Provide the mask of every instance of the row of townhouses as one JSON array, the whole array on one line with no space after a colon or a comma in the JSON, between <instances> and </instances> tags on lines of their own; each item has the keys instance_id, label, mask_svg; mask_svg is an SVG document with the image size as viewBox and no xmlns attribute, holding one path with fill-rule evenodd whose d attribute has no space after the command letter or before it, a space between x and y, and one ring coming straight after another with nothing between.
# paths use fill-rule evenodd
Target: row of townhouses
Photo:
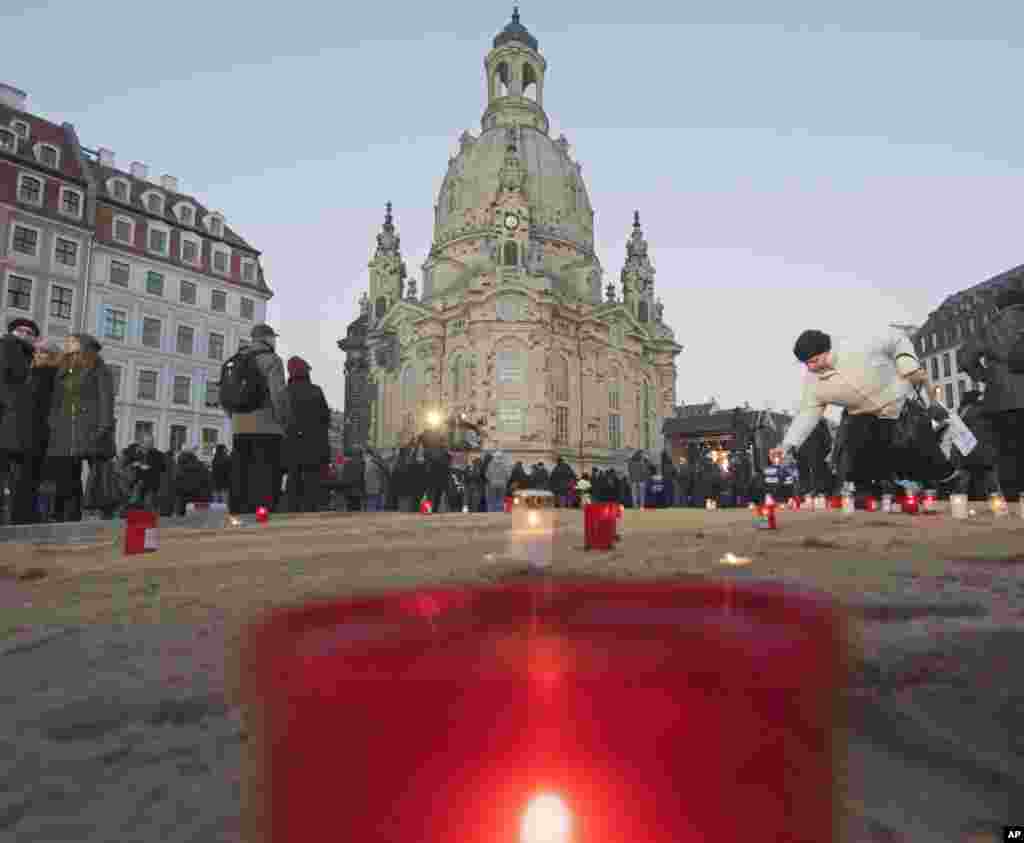
<instances>
[{"instance_id":1,"label":"row of townhouses","mask_svg":"<svg viewBox=\"0 0 1024 843\"><path fill-rule=\"evenodd\" d=\"M228 225L224 215L180 190L176 177L151 178L146 165L136 162L121 170L111 150L83 147L71 123L58 125L28 111L25 92L0 83L0 331L16 316L33 318L47 338L56 343L71 332L93 333L103 344L102 356L113 370L116 390L117 439L120 448L150 431L160 449L194 447L207 458L216 444L230 441L230 425L219 405L218 384L221 362L248 341L252 324L264 321L271 292L265 280L258 251Z\"/></svg>"},{"instance_id":2,"label":"row of townhouses","mask_svg":"<svg viewBox=\"0 0 1024 843\"><path fill-rule=\"evenodd\" d=\"M993 317L995 312L994 301L999 292L1007 288L1024 289L1024 266L1018 266L947 297L914 334L914 341L920 358L928 370L931 386L939 386L940 400L949 409L958 409L964 393L973 389L984 389L984 385L972 381L965 373L958 371L957 354L964 344L976 336Z\"/></svg>"}]
</instances>

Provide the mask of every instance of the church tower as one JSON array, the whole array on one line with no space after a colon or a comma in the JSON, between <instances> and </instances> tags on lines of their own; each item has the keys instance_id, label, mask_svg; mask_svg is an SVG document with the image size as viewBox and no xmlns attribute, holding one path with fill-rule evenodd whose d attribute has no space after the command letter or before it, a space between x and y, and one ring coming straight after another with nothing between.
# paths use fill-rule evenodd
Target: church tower
<instances>
[{"instance_id":1,"label":"church tower","mask_svg":"<svg viewBox=\"0 0 1024 843\"><path fill-rule=\"evenodd\" d=\"M544 78L547 66L546 61L540 53L538 41L520 22L518 6L515 6L511 21L493 40L493 48L484 59L487 84L487 106L481 120L482 129L486 131L495 127L513 125L534 127L546 135L549 129L549 121L543 109Z\"/></svg>"},{"instance_id":2,"label":"church tower","mask_svg":"<svg viewBox=\"0 0 1024 843\"><path fill-rule=\"evenodd\" d=\"M385 220L381 231L377 236L377 245L373 259L369 262L370 278L370 322L375 324L384 318L393 305L403 298L403 287L406 276L406 266L401 256L400 237L396 234L392 214L392 204L389 200L386 204Z\"/></svg>"},{"instance_id":3,"label":"church tower","mask_svg":"<svg viewBox=\"0 0 1024 843\"><path fill-rule=\"evenodd\" d=\"M635 211L632 234L627 242L627 256L621 275L623 302L635 318L642 323L648 323L654 320L656 313L656 306L654 294L654 279L655 271L648 254L648 245L643 236L639 215L639 211Z\"/></svg>"}]
</instances>

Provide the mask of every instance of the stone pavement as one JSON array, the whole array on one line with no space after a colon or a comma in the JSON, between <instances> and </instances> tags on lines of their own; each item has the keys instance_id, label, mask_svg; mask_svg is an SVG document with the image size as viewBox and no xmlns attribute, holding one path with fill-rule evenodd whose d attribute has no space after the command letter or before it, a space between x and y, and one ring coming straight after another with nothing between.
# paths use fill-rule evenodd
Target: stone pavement
<instances>
[{"instance_id":1,"label":"stone pavement","mask_svg":"<svg viewBox=\"0 0 1024 843\"><path fill-rule=\"evenodd\" d=\"M227 617L213 614L202 624L81 625L24 630L0 642L0 839L45 843L64 841L241 841L241 760L247 739L238 710L229 705L225 674L225 641L231 630ZM1022 821L1024 785L1024 670L1020 669L1024 632L1024 563L950 562L941 576L907 576L894 590L848 598L849 607L859 618L859 648L863 655L851 682L849 759L844 770L851 812L848 843L879 841L965 841L968 830ZM0 611L25 599L30 584L0 578ZM725 576L749 577L740 569Z\"/></svg>"}]
</instances>

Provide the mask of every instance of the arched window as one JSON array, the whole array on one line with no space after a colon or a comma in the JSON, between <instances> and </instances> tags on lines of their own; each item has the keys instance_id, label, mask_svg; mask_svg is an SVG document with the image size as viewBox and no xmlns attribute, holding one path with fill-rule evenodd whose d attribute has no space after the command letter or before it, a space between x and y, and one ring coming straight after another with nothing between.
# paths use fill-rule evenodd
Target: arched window
<instances>
[{"instance_id":1,"label":"arched window","mask_svg":"<svg viewBox=\"0 0 1024 843\"><path fill-rule=\"evenodd\" d=\"M387 311L387 300L385 296L380 296L376 299L375 310L375 314L377 319L383 318Z\"/></svg>"},{"instance_id":2,"label":"arched window","mask_svg":"<svg viewBox=\"0 0 1024 843\"><path fill-rule=\"evenodd\" d=\"M415 369L409 364L403 371L401 377L401 398L403 406L407 409L416 401L416 376Z\"/></svg>"},{"instance_id":3,"label":"arched window","mask_svg":"<svg viewBox=\"0 0 1024 843\"><path fill-rule=\"evenodd\" d=\"M526 97L534 101L538 100L538 82L536 73L532 65L528 63L524 63L522 70L522 96Z\"/></svg>"},{"instance_id":4,"label":"arched window","mask_svg":"<svg viewBox=\"0 0 1024 843\"><path fill-rule=\"evenodd\" d=\"M494 93L496 97L503 97L508 95L510 78L509 68L507 62L501 62L497 67L494 80Z\"/></svg>"},{"instance_id":5,"label":"arched window","mask_svg":"<svg viewBox=\"0 0 1024 843\"><path fill-rule=\"evenodd\" d=\"M455 357L451 364L451 371L450 378L452 399L458 401L464 396L466 389L465 376L466 378L466 367L464 357L460 354Z\"/></svg>"},{"instance_id":6,"label":"arched window","mask_svg":"<svg viewBox=\"0 0 1024 843\"><path fill-rule=\"evenodd\" d=\"M497 300L496 309L497 318L502 321L519 321L523 319L524 311L524 302L522 296L516 295L503 295Z\"/></svg>"},{"instance_id":7,"label":"arched window","mask_svg":"<svg viewBox=\"0 0 1024 843\"><path fill-rule=\"evenodd\" d=\"M506 241L503 248L503 265L513 267L518 266L518 247L516 241Z\"/></svg>"},{"instance_id":8,"label":"arched window","mask_svg":"<svg viewBox=\"0 0 1024 843\"><path fill-rule=\"evenodd\" d=\"M552 367L552 375L555 401L561 403L565 403L569 401L569 364L567 359L561 355L555 355Z\"/></svg>"},{"instance_id":9,"label":"arched window","mask_svg":"<svg viewBox=\"0 0 1024 843\"><path fill-rule=\"evenodd\" d=\"M647 323L649 320L649 304L645 299L641 299L638 304L638 318L641 323Z\"/></svg>"},{"instance_id":10,"label":"arched window","mask_svg":"<svg viewBox=\"0 0 1024 843\"><path fill-rule=\"evenodd\" d=\"M518 385L524 382L524 356L522 351L517 348L505 348L497 351L496 356L496 382L500 385Z\"/></svg>"}]
</instances>

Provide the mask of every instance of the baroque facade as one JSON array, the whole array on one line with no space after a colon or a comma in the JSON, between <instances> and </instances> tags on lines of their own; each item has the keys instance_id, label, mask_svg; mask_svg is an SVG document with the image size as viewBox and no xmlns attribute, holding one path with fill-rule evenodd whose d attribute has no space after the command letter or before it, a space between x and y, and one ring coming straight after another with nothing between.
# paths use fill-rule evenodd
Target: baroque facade
<instances>
[{"instance_id":1,"label":"baroque facade","mask_svg":"<svg viewBox=\"0 0 1024 843\"><path fill-rule=\"evenodd\" d=\"M663 320L663 309L654 292L655 272L636 212L619 285L602 286L603 270L594 247L594 215L579 163L571 159L567 138L551 139L544 104L545 58L515 12L511 23L496 37L485 61L487 102L478 136L463 132L457 154L450 159L434 211L434 240L422 269L422 290L408 274L389 202L370 267L369 289L361 298L361 315L338 345L347 354L346 375L361 398L346 394L346 442L387 451L405 444L440 419L463 418L481 427L485 448L500 448L526 464L562 456L580 469L620 463L636 449L660 451L662 425L675 406L676 356L682 349Z\"/></svg>"}]
</instances>

